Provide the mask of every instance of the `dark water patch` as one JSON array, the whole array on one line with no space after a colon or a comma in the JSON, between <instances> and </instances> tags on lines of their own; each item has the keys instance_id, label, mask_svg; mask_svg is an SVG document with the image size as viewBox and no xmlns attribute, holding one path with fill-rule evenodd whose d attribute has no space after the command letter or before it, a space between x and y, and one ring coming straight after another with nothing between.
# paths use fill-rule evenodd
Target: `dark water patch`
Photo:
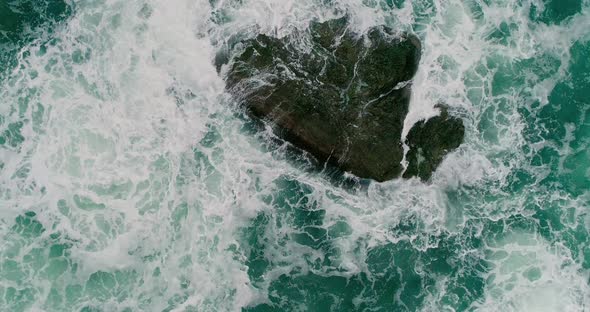
<instances>
[{"instance_id":1,"label":"dark water patch","mask_svg":"<svg viewBox=\"0 0 590 312\"><path fill-rule=\"evenodd\" d=\"M55 0L33 1L24 0L14 1L0 0L0 78L8 70L16 66L17 54L20 49L33 40L42 37L50 38L58 24L64 21L73 14L73 9L71 5L62 0Z\"/></svg>"},{"instance_id":2,"label":"dark water patch","mask_svg":"<svg viewBox=\"0 0 590 312\"><path fill-rule=\"evenodd\" d=\"M565 205L558 201L544 203L535 206L535 213L532 217L538 225L538 232L549 242L553 244L558 244L565 247L570 251L572 259L580 264L585 269L590 269L590 234L588 229L585 224L584 216L579 215L576 211L578 207Z\"/></svg>"},{"instance_id":3,"label":"dark water patch","mask_svg":"<svg viewBox=\"0 0 590 312\"><path fill-rule=\"evenodd\" d=\"M23 126L23 122L19 121L17 122L11 123L7 125L5 130L0 134L0 146L6 146L14 148L18 147L24 140L24 138L21 133L22 128ZM2 123L0 121L0 127L2 127Z\"/></svg>"},{"instance_id":4,"label":"dark water patch","mask_svg":"<svg viewBox=\"0 0 590 312\"><path fill-rule=\"evenodd\" d=\"M8 311L27 311L36 302L41 301L41 295L36 288L26 287L27 283L32 280L38 278L46 279L55 283L63 280L63 276L68 271L75 273L75 267L69 259L72 242L57 232L48 233L48 229L38 220L38 215L32 210L16 217L13 225L7 235L2 238L5 244L3 251L0 255L0 279L14 282L10 287L0 287L0 305Z\"/></svg>"},{"instance_id":5,"label":"dark water patch","mask_svg":"<svg viewBox=\"0 0 590 312\"><path fill-rule=\"evenodd\" d=\"M568 77L563 81L557 84L550 95L548 104L542 107L536 112L525 112L528 121L527 138L535 142L550 142L543 148L535 151L532 161L533 165L543 165L551 169L548 176L543 181L544 185L562 188L574 196L578 196L584 193L590 183L590 80L588 74L590 70L590 45L582 43L575 43L570 50L572 57Z\"/></svg>"},{"instance_id":6,"label":"dark water patch","mask_svg":"<svg viewBox=\"0 0 590 312\"><path fill-rule=\"evenodd\" d=\"M71 5L61 0L29 1L25 0L17 1L0 0L0 82L5 83L11 73L20 58L26 59L31 53L27 50L22 49L35 40L40 40L44 42L50 42L56 28L74 13ZM7 102L10 97L4 95L3 104L11 108L5 116L0 116L0 148L18 150L26 139L23 134L23 130L31 126L31 121L27 114L33 104L32 123L33 131L37 132L41 131L40 125L43 119L44 107L35 101L39 94L35 87L30 89L20 90L17 100L13 102ZM35 80L37 76L36 69L24 74ZM4 94L4 90L0 89L0 94ZM39 53L44 53L42 48Z\"/></svg>"},{"instance_id":7,"label":"dark water patch","mask_svg":"<svg viewBox=\"0 0 590 312\"><path fill-rule=\"evenodd\" d=\"M406 0L385 0L386 5L391 8L401 9L402 8L405 6Z\"/></svg>"},{"instance_id":8,"label":"dark water patch","mask_svg":"<svg viewBox=\"0 0 590 312\"><path fill-rule=\"evenodd\" d=\"M542 7L532 3L529 16L532 21L542 22L548 24L559 24L565 20L581 12L582 8L582 0L542 0Z\"/></svg>"},{"instance_id":9,"label":"dark water patch","mask_svg":"<svg viewBox=\"0 0 590 312\"><path fill-rule=\"evenodd\" d=\"M444 232L437 234L429 233L414 217L405 218L391 230L392 235L401 238L399 242L369 247L360 240L355 253L366 255L363 265L368 269L360 273L349 274L337 265L342 258L334 241L338 237L328 234L319 235L306 242L298 241L298 237L286 234L309 227L323 228L324 211L317 209L317 201L307 200L312 190L298 182L284 180L282 189L272 201L276 210L283 210L282 217L264 213L252 220L251 226L244 231L245 247L248 251L249 276L252 282L260 287L268 287L268 303L242 309L246 311L363 311L368 309L374 311L415 311L420 309L428 296L438 297L437 306L447 306L463 312L483 296L485 286L484 275L489 267L483 256L482 236L500 235L506 228L504 222L483 224L485 234L481 232L482 225L478 222L470 222L457 234ZM325 258L321 263L313 263L318 259L306 258L306 254L288 254L290 249L286 247L294 242L321 251ZM289 268L289 273L282 274L274 280L269 281L266 274L278 268ZM308 259L306 268L299 267L293 259ZM439 283L445 279L445 292L439 295ZM275 260L274 253L283 255L283 261L279 263ZM278 239L276 233L285 233ZM352 230L342 231L345 236Z\"/></svg>"},{"instance_id":10,"label":"dark water patch","mask_svg":"<svg viewBox=\"0 0 590 312\"><path fill-rule=\"evenodd\" d=\"M2 0L0 3L0 30L3 34L2 38L2 42L11 41L17 41L22 39L31 38L35 31L39 31L38 27L42 26L52 26L54 23L62 21L72 14L72 6L65 1L59 0L29 1L28 0L12 1ZM46 30L50 33L54 30L48 29ZM48 22L50 25L43 25Z\"/></svg>"},{"instance_id":11,"label":"dark water patch","mask_svg":"<svg viewBox=\"0 0 590 312\"><path fill-rule=\"evenodd\" d=\"M30 211L16 217L13 225L7 235L1 238L6 243L0 255L0 278L4 281L11 281L12 285L8 287L0 286L0 306L5 311L29 311L35 303L45 311L80 311L86 309L102 310L106 302L117 302L121 304L134 295L131 286L140 283L139 273L132 269L105 271L100 270L90 273L86 280L80 281L78 277L79 271L78 263L72 259L72 248L79 247L80 242L72 239L58 231L52 230L53 226L48 224L44 225L39 221L37 213ZM47 293L40 293L36 287L27 287L37 280L44 280L51 285ZM88 298L92 298L95 305L88 305Z\"/></svg>"},{"instance_id":12,"label":"dark water patch","mask_svg":"<svg viewBox=\"0 0 590 312\"><path fill-rule=\"evenodd\" d=\"M263 280L262 275L273 266L280 266L282 261L275 260L282 258L277 254L267 251L285 247L288 242L294 242L300 245L330 253L332 248L328 239L328 230L322 227L325 214L325 210L320 208L317 201L313 197L313 191L310 186L292 179L281 177L274 182L276 190L272 195L266 196L263 200L276 210L269 212L263 212L253 219L250 226L245 229L242 235L246 242L245 252L248 259L247 263L249 268L248 273L250 278L255 285ZM324 264L329 265L329 256ZM304 257L310 255L300 255Z\"/></svg>"}]
</instances>

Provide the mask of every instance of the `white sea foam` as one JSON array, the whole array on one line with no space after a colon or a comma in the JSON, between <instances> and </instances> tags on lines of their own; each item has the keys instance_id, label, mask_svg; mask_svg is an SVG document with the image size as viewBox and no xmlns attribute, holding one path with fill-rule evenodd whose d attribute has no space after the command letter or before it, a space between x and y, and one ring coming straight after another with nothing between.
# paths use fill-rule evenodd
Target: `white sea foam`
<instances>
[{"instance_id":1,"label":"white sea foam","mask_svg":"<svg viewBox=\"0 0 590 312\"><path fill-rule=\"evenodd\" d=\"M475 305L480 311L582 311L586 309L590 296L587 291L587 277L580 273L578 266L571 264L572 260L569 251L562 245L549 246L543 239L534 234L523 232L511 233L500 239L489 242L487 252L493 268L487 277L487 284L485 300Z\"/></svg>"},{"instance_id":2,"label":"white sea foam","mask_svg":"<svg viewBox=\"0 0 590 312\"><path fill-rule=\"evenodd\" d=\"M232 250L240 247L238 232L262 211L276 218L276 209L262 199L274 193L276 179L287 176L311 187L311 197L325 211L324 228L344 219L352 232L334 242L343 252L337 263L347 276L366 270L366 253L356 251L360 240L369 248L414 237L398 237L389 231L405 216L414 215L423 223L426 232L435 235L445 230L456 231L471 216L496 219L523 211L526 198L508 198L501 189L514 167L522 166L523 124L517 108L538 100L545 105L552 88L567 74L570 46L574 40L589 40L588 10L562 25L545 26L528 21L528 1L504 1L488 5L480 1L432 0L430 18L416 18L415 11L424 11L424 2L407 3L403 9L386 11L360 1L340 0L327 7L319 1L250 0L246 2L191 0L75 2L75 16L55 33L59 41L43 50L39 41L26 48L31 54L2 88L2 95L12 106L0 106L3 116L17 107L18 99L30 93L24 116L33 121L38 102L44 109L41 120L25 124L20 150L0 149L4 167L0 174L0 236L9 238L12 221L24 211L33 210L47 231L42 238L49 241L49 233L62 232L61 242L72 243L71 257L78 271L64 273L56 286L31 274L26 282L46 297L51 288L73 283L84 284L95 272L134 271L143 282L124 286L134 291L122 303L111 300L105 307L138 306L159 311L169 306L170 297L187 295L176 311L195 305L203 310L234 310L253 302L264 302L265 290L252 287L242 258ZM232 35L244 33L246 38L260 32L282 36L297 28L303 28L313 19L324 20L349 13L358 31L383 23L411 30L412 26L423 41L423 57L414 81L410 112L405 122L404 137L415 122L438 114L433 105L443 102L464 119L467 131L465 144L447 157L429 184L414 179L372 183L362 191L345 191L329 183L321 174L304 172L294 167L281 152L267 152L262 141L242 131L244 125L230 108L222 80L213 67L213 56ZM505 258L495 259L483 301L474 305L481 310L497 311L502 308L515 311L559 307L568 311L590 302L585 275L568 253L531 233L514 233L498 241L487 242L490 251L509 253ZM492 88L497 63L508 65L543 54L551 54L562 62L551 78L531 78L535 83L497 94ZM323 253L291 241L267 252L288 265L272 268L266 275L266 284L295 268L310 269L303 255L322 259ZM449 202L446 192L459 191L462 187L487 189L498 201L477 202L472 209ZM503 22L516 26L507 44L490 40L489 36ZM494 135L489 139L481 123L488 109L494 110ZM46 243L41 240L22 244L16 257L21 260L33 249ZM295 229L284 226L266 232L271 242ZM197 143L209 134L217 137L211 147ZM444 293L446 284L440 280L438 290ZM531 280L537 269L542 273L539 279ZM215 23L214 13L227 21ZM39 299L33 309L45 309ZM522 93L531 95L523 104ZM482 12L474 11L472 4L477 4ZM415 248L428 249L428 243Z\"/></svg>"}]
</instances>

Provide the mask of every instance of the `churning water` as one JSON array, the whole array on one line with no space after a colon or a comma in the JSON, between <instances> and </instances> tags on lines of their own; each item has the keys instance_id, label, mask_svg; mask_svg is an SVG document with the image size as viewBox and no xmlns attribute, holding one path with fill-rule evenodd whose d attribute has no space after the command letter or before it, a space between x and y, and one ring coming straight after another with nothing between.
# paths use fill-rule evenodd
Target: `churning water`
<instances>
[{"instance_id":1,"label":"churning water","mask_svg":"<svg viewBox=\"0 0 590 312\"><path fill-rule=\"evenodd\" d=\"M565 311L590 311L590 0L257 0L0 0L0 311ZM268 132L255 132L224 91L224 67L218 74L213 59L228 43L265 33L282 37L316 19L321 21L349 14L357 31L384 24L417 34L423 41L423 56L415 81L406 130L417 120L435 115L434 105L444 101L466 126L465 144L447 156L429 183L400 179L384 183L335 181L322 172L310 170L270 139Z\"/></svg>"}]
</instances>

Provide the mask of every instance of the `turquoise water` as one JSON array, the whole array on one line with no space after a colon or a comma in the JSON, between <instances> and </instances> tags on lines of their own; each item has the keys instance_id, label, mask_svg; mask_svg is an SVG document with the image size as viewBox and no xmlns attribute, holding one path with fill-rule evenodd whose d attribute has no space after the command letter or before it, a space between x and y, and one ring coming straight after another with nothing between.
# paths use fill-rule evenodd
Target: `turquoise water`
<instances>
[{"instance_id":1,"label":"turquoise water","mask_svg":"<svg viewBox=\"0 0 590 312\"><path fill-rule=\"evenodd\" d=\"M0 1L0 311L589 311L590 301L590 2L586 0L297 0L180 0ZM233 108L213 61L226 43L264 33L282 36L317 19L337 17L349 13L358 31L380 24L415 32L423 41L423 57L415 82L406 131L415 121L435 115L434 105L445 101L466 126L466 143L447 157L428 184L414 180L395 180L383 183L337 179L310 169L271 139L268 132L256 132Z\"/></svg>"}]
</instances>

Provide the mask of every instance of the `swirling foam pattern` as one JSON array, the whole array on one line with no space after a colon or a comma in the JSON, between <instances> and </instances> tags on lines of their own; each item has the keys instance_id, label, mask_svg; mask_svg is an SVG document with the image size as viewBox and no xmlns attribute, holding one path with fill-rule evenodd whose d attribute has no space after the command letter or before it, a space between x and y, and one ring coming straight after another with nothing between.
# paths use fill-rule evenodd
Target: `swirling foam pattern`
<instances>
[{"instance_id":1,"label":"swirling foam pattern","mask_svg":"<svg viewBox=\"0 0 590 312\"><path fill-rule=\"evenodd\" d=\"M590 0L67 0L0 0L0 311L563 311L589 311L590 301ZM419 35L424 45L405 128L436 113L434 105L443 101L466 125L465 143L446 158L429 183L401 179L383 183L334 181L323 172L312 171L271 140L269 132L256 132L224 91L223 67L218 75L213 60L226 43L263 33L283 36L315 19L324 20L349 14L357 31L383 24Z\"/></svg>"}]
</instances>

